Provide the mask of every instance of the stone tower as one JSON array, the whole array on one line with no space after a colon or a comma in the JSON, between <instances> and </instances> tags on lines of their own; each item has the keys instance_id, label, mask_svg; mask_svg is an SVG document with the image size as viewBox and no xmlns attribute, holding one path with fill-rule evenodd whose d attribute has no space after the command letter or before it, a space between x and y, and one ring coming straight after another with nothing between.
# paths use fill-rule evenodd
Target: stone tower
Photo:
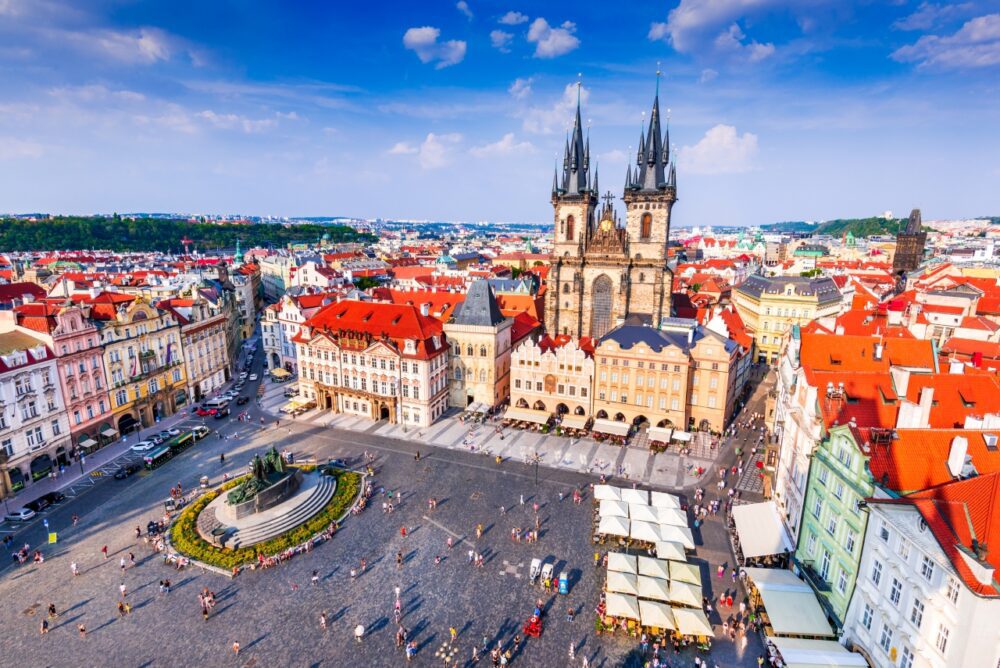
<instances>
[{"instance_id":1,"label":"stone tower","mask_svg":"<svg viewBox=\"0 0 1000 668\"><path fill-rule=\"evenodd\" d=\"M922 261L925 248L927 234L921 230L922 224L920 209L913 209L904 229L897 234L896 248L893 258L893 272L898 275L907 274L917 269Z\"/></svg>"},{"instance_id":2,"label":"stone tower","mask_svg":"<svg viewBox=\"0 0 1000 668\"><path fill-rule=\"evenodd\" d=\"M491 408L498 406L509 398L512 319L503 315L488 280L481 279L472 283L464 301L456 307L452 318L443 327L450 345L449 366L449 405L463 409L476 402Z\"/></svg>"},{"instance_id":3,"label":"stone tower","mask_svg":"<svg viewBox=\"0 0 1000 668\"><path fill-rule=\"evenodd\" d=\"M671 208L676 199L676 171L670 162L669 137L662 134L657 93L648 130L643 129L635 169L627 167L624 197L626 216L624 227L620 225L612 204L613 197L608 194L598 220L595 216L599 190L597 172L590 179L589 140L583 138L579 98L572 137L566 142L561 179L558 171L553 178L554 235L553 258L547 282L545 324L549 334L600 337L632 314L657 327L663 317L669 316L672 273L666 263Z\"/></svg>"}]
</instances>

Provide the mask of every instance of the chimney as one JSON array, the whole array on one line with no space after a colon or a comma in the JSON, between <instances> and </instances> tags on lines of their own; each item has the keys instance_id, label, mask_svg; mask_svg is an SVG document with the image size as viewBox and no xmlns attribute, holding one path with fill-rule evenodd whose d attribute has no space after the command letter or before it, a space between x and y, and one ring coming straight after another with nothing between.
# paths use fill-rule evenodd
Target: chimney
<instances>
[{"instance_id":1,"label":"chimney","mask_svg":"<svg viewBox=\"0 0 1000 668\"><path fill-rule=\"evenodd\" d=\"M874 347L874 352L873 359L876 361L881 361L883 353L883 343L876 343Z\"/></svg>"},{"instance_id":2,"label":"chimney","mask_svg":"<svg viewBox=\"0 0 1000 668\"><path fill-rule=\"evenodd\" d=\"M933 397L934 391L933 387L923 387L919 398L920 416L921 422L919 426L922 428L929 428L929 416L933 403Z\"/></svg>"},{"instance_id":3,"label":"chimney","mask_svg":"<svg viewBox=\"0 0 1000 668\"><path fill-rule=\"evenodd\" d=\"M968 446L966 438L958 436L953 439L947 461L947 465L949 472L954 478L958 478L961 474L964 467Z\"/></svg>"},{"instance_id":4,"label":"chimney","mask_svg":"<svg viewBox=\"0 0 1000 668\"><path fill-rule=\"evenodd\" d=\"M910 371L897 367L890 367L890 374L893 385L897 395L902 396L906 395L908 387L908 382L910 375Z\"/></svg>"},{"instance_id":5,"label":"chimney","mask_svg":"<svg viewBox=\"0 0 1000 668\"><path fill-rule=\"evenodd\" d=\"M423 303L420 307L420 312L422 316L428 316L429 314L429 304L427 303Z\"/></svg>"},{"instance_id":6,"label":"chimney","mask_svg":"<svg viewBox=\"0 0 1000 668\"><path fill-rule=\"evenodd\" d=\"M964 372L964 363L959 360L949 360L949 374L956 375L962 375Z\"/></svg>"}]
</instances>

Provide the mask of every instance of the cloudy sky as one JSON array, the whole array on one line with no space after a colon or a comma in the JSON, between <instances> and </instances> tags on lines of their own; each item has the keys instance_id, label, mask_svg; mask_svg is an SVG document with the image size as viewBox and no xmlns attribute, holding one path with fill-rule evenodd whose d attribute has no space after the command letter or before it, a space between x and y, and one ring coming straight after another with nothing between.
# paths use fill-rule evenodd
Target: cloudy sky
<instances>
[{"instance_id":1,"label":"cloudy sky","mask_svg":"<svg viewBox=\"0 0 1000 668\"><path fill-rule=\"evenodd\" d=\"M923 208L925 219L1000 213L1000 0L936 3L900 0L684 0L669 2L291 2L276 0L0 0L0 211L96 212L163 211L308 215L347 215L459 220L548 221L550 177L575 106L577 77L582 74L583 113L604 187L620 194L625 170L654 94L659 61L661 106L670 109L671 140L679 154L677 225L753 224L792 219L821 219Z\"/></svg>"}]
</instances>

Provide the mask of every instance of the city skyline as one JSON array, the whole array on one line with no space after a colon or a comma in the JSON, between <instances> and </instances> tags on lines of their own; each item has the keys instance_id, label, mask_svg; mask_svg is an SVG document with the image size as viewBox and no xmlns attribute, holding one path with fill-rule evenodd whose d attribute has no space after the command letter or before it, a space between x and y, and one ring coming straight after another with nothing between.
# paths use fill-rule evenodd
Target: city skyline
<instances>
[{"instance_id":1,"label":"city skyline","mask_svg":"<svg viewBox=\"0 0 1000 668\"><path fill-rule=\"evenodd\" d=\"M322 215L440 220L548 221L551 175L580 91L603 187L620 196L625 168L653 99L659 67L661 108L671 110L671 137L678 151L678 206L675 225L752 225L792 219L818 220L921 208L928 220L995 214L996 200L989 188L1000 170L982 138L997 134L995 73L1000 61L1000 4L988 1L956 5L904 2L883 6L812 1L791 9L779 2L707 2L687 0L659 7L547 5L540 15L506 2L446 2L432 7L388 6L382 19L351 8L287 8L262 1L242 12L182 2L182 7L93 2L71 7L61 2L0 1L1 65L6 71L0 126L0 196L5 210L67 213L168 210L291 216Z\"/></svg>"}]
</instances>

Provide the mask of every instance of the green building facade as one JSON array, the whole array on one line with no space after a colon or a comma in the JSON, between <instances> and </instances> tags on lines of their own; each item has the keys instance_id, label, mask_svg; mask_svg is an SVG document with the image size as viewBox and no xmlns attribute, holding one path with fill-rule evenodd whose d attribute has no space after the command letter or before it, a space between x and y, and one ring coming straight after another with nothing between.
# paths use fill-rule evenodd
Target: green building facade
<instances>
[{"instance_id":1,"label":"green building facade","mask_svg":"<svg viewBox=\"0 0 1000 668\"><path fill-rule=\"evenodd\" d=\"M793 561L814 589L831 622L839 630L842 626L855 585L867 521L867 509L861 501L874 494L874 482L868 469L868 458L859 446L850 427L844 425L831 428L813 452L810 464L800 531Z\"/></svg>"}]
</instances>

